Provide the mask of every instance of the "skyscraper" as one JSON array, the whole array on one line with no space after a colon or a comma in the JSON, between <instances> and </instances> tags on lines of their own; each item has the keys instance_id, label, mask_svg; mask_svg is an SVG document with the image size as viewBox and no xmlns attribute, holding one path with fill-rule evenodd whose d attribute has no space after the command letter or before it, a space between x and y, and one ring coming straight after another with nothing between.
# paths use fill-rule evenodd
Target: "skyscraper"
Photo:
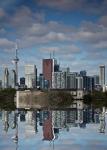
<instances>
[{"instance_id":1,"label":"skyscraper","mask_svg":"<svg viewBox=\"0 0 107 150\"><path fill-rule=\"evenodd\" d=\"M9 85L11 88L15 88L16 84L16 71L15 70L11 70L9 76Z\"/></svg>"},{"instance_id":2,"label":"skyscraper","mask_svg":"<svg viewBox=\"0 0 107 150\"><path fill-rule=\"evenodd\" d=\"M101 65L99 66L100 70L99 78L100 80L100 85L103 87L105 84L105 65Z\"/></svg>"},{"instance_id":3,"label":"skyscraper","mask_svg":"<svg viewBox=\"0 0 107 150\"><path fill-rule=\"evenodd\" d=\"M54 63L55 63L54 59L43 59L43 73L45 80L49 81L49 87L53 86L52 85L52 72L54 72Z\"/></svg>"},{"instance_id":4,"label":"skyscraper","mask_svg":"<svg viewBox=\"0 0 107 150\"><path fill-rule=\"evenodd\" d=\"M99 75L95 75L93 76L94 78L94 83L95 85L99 85Z\"/></svg>"},{"instance_id":5,"label":"skyscraper","mask_svg":"<svg viewBox=\"0 0 107 150\"><path fill-rule=\"evenodd\" d=\"M43 74L41 74L40 73L39 78L40 89L44 89L45 85L44 87L45 81Z\"/></svg>"},{"instance_id":6,"label":"skyscraper","mask_svg":"<svg viewBox=\"0 0 107 150\"><path fill-rule=\"evenodd\" d=\"M36 84L37 74L37 70L35 65L26 65L25 68L25 83L28 89L29 88L36 88Z\"/></svg>"},{"instance_id":7,"label":"skyscraper","mask_svg":"<svg viewBox=\"0 0 107 150\"><path fill-rule=\"evenodd\" d=\"M86 70L82 70L81 72L80 70L80 76L86 76L87 74Z\"/></svg>"},{"instance_id":8,"label":"skyscraper","mask_svg":"<svg viewBox=\"0 0 107 150\"><path fill-rule=\"evenodd\" d=\"M77 88L76 81L76 73L69 73L67 76L67 89L76 89Z\"/></svg>"},{"instance_id":9,"label":"skyscraper","mask_svg":"<svg viewBox=\"0 0 107 150\"><path fill-rule=\"evenodd\" d=\"M4 88L8 88L9 86L9 72L7 66L4 71Z\"/></svg>"},{"instance_id":10,"label":"skyscraper","mask_svg":"<svg viewBox=\"0 0 107 150\"><path fill-rule=\"evenodd\" d=\"M83 88L83 77L79 76L77 78L76 76L77 84L77 89L82 90Z\"/></svg>"}]
</instances>

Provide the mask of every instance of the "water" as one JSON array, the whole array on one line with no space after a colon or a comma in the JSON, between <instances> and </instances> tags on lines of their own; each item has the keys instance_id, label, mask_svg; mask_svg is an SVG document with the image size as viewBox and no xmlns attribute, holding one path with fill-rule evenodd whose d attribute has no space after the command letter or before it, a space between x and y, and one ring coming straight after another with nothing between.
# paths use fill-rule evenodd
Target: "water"
<instances>
[{"instance_id":1,"label":"water","mask_svg":"<svg viewBox=\"0 0 107 150\"><path fill-rule=\"evenodd\" d=\"M5 110L0 112L0 150L107 150L107 130L106 123L105 125L107 118L105 114L104 118L101 118L101 113L98 111L90 109L84 110L80 110L73 109L69 110L43 110L39 111L37 110L33 110L29 111L25 110L5 111Z\"/></svg>"}]
</instances>

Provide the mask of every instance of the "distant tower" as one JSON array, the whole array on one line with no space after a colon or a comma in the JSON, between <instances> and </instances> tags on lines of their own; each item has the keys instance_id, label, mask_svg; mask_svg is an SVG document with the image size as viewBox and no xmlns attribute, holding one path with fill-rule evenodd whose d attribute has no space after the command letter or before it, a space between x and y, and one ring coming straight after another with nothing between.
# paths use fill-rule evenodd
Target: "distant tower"
<instances>
[{"instance_id":1,"label":"distant tower","mask_svg":"<svg viewBox=\"0 0 107 150\"><path fill-rule=\"evenodd\" d=\"M105 84L105 65L101 65L99 66L100 70L100 76L99 74L100 81L100 85L103 87Z\"/></svg>"},{"instance_id":2,"label":"distant tower","mask_svg":"<svg viewBox=\"0 0 107 150\"><path fill-rule=\"evenodd\" d=\"M15 62L15 66L16 78L16 86L18 82L18 60L19 62L18 53L18 48L16 43L16 51L15 58L13 60L14 64Z\"/></svg>"}]
</instances>

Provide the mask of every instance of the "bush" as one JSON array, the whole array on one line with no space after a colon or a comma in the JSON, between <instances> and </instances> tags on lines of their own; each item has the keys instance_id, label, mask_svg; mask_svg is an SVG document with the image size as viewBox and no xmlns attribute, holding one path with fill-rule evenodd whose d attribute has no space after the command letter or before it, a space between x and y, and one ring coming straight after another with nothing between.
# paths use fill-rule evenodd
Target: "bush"
<instances>
[{"instance_id":1,"label":"bush","mask_svg":"<svg viewBox=\"0 0 107 150\"><path fill-rule=\"evenodd\" d=\"M105 92L93 91L93 93L85 95L84 94L84 98L83 99L85 100L83 100L85 104L89 105L93 105L95 107L101 107L106 106L107 108L107 92L103 93Z\"/></svg>"},{"instance_id":2,"label":"bush","mask_svg":"<svg viewBox=\"0 0 107 150\"><path fill-rule=\"evenodd\" d=\"M0 90L0 108L3 109L15 109L14 99L16 91L15 89L10 88L8 89L4 89Z\"/></svg>"}]
</instances>

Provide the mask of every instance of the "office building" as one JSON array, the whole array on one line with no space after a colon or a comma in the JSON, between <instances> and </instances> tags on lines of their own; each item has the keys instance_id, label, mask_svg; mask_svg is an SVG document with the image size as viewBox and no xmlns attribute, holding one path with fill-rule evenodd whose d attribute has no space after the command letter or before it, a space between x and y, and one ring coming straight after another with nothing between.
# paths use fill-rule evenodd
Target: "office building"
<instances>
[{"instance_id":1,"label":"office building","mask_svg":"<svg viewBox=\"0 0 107 150\"><path fill-rule=\"evenodd\" d=\"M59 64L58 66L57 61L54 57L53 59L49 58L51 59L43 59L43 64L42 68L43 66L43 71L44 79L49 83L48 87L51 88L52 86L52 73L59 71Z\"/></svg>"},{"instance_id":2,"label":"office building","mask_svg":"<svg viewBox=\"0 0 107 150\"><path fill-rule=\"evenodd\" d=\"M45 79L43 74L40 74L39 77L39 83L40 89L44 89L45 85Z\"/></svg>"},{"instance_id":3,"label":"office building","mask_svg":"<svg viewBox=\"0 0 107 150\"><path fill-rule=\"evenodd\" d=\"M28 89L29 88L36 88L37 72L37 70L35 65L26 65L25 68L25 83Z\"/></svg>"},{"instance_id":4,"label":"office building","mask_svg":"<svg viewBox=\"0 0 107 150\"><path fill-rule=\"evenodd\" d=\"M20 79L20 85L25 85L25 79L26 78L22 77Z\"/></svg>"},{"instance_id":5,"label":"office building","mask_svg":"<svg viewBox=\"0 0 107 150\"><path fill-rule=\"evenodd\" d=\"M99 77L100 81L100 85L103 87L105 84L105 65L101 65L100 67L99 65L100 71Z\"/></svg>"},{"instance_id":6,"label":"office building","mask_svg":"<svg viewBox=\"0 0 107 150\"><path fill-rule=\"evenodd\" d=\"M88 81L87 79L88 83L87 82L88 85L88 91L91 91L91 93L94 89L94 77L90 76L87 77Z\"/></svg>"},{"instance_id":7,"label":"office building","mask_svg":"<svg viewBox=\"0 0 107 150\"><path fill-rule=\"evenodd\" d=\"M58 65L57 62L54 64L54 72L58 72L60 69L59 63Z\"/></svg>"},{"instance_id":8,"label":"office building","mask_svg":"<svg viewBox=\"0 0 107 150\"><path fill-rule=\"evenodd\" d=\"M82 77L87 75L87 74L86 70L82 70L81 72L80 70L80 76L82 76Z\"/></svg>"},{"instance_id":9,"label":"office building","mask_svg":"<svg viewBox=\"0 0 107 150\"><path fill-rule=\"evenodd\" d=\"M99 75L95 75L93 76L94 80L94 85L99 85Z\"/></svg>"},{"instance_id":10,"label":"office building","mask_svg":"<svg viewBox=\"0 0 107 150\"><path fill-rule=\"evenodd\" d=\"M49 81L49 87L53 86L52 85L52 72L54 72L54 63L53 59L43 59L43 73L45 80Z\"/></svg>"},{"instance_id":11,"label":"office building","mask_svg":"<svg viewBox=\"0 0 107 150\"><path fill-rule=\"evenodd\" d=\"M26 78L22 77L20 79L20 88L23 88L21 89L26 88L25 83L25 79Z\"/></svg>"}]
</instances>

